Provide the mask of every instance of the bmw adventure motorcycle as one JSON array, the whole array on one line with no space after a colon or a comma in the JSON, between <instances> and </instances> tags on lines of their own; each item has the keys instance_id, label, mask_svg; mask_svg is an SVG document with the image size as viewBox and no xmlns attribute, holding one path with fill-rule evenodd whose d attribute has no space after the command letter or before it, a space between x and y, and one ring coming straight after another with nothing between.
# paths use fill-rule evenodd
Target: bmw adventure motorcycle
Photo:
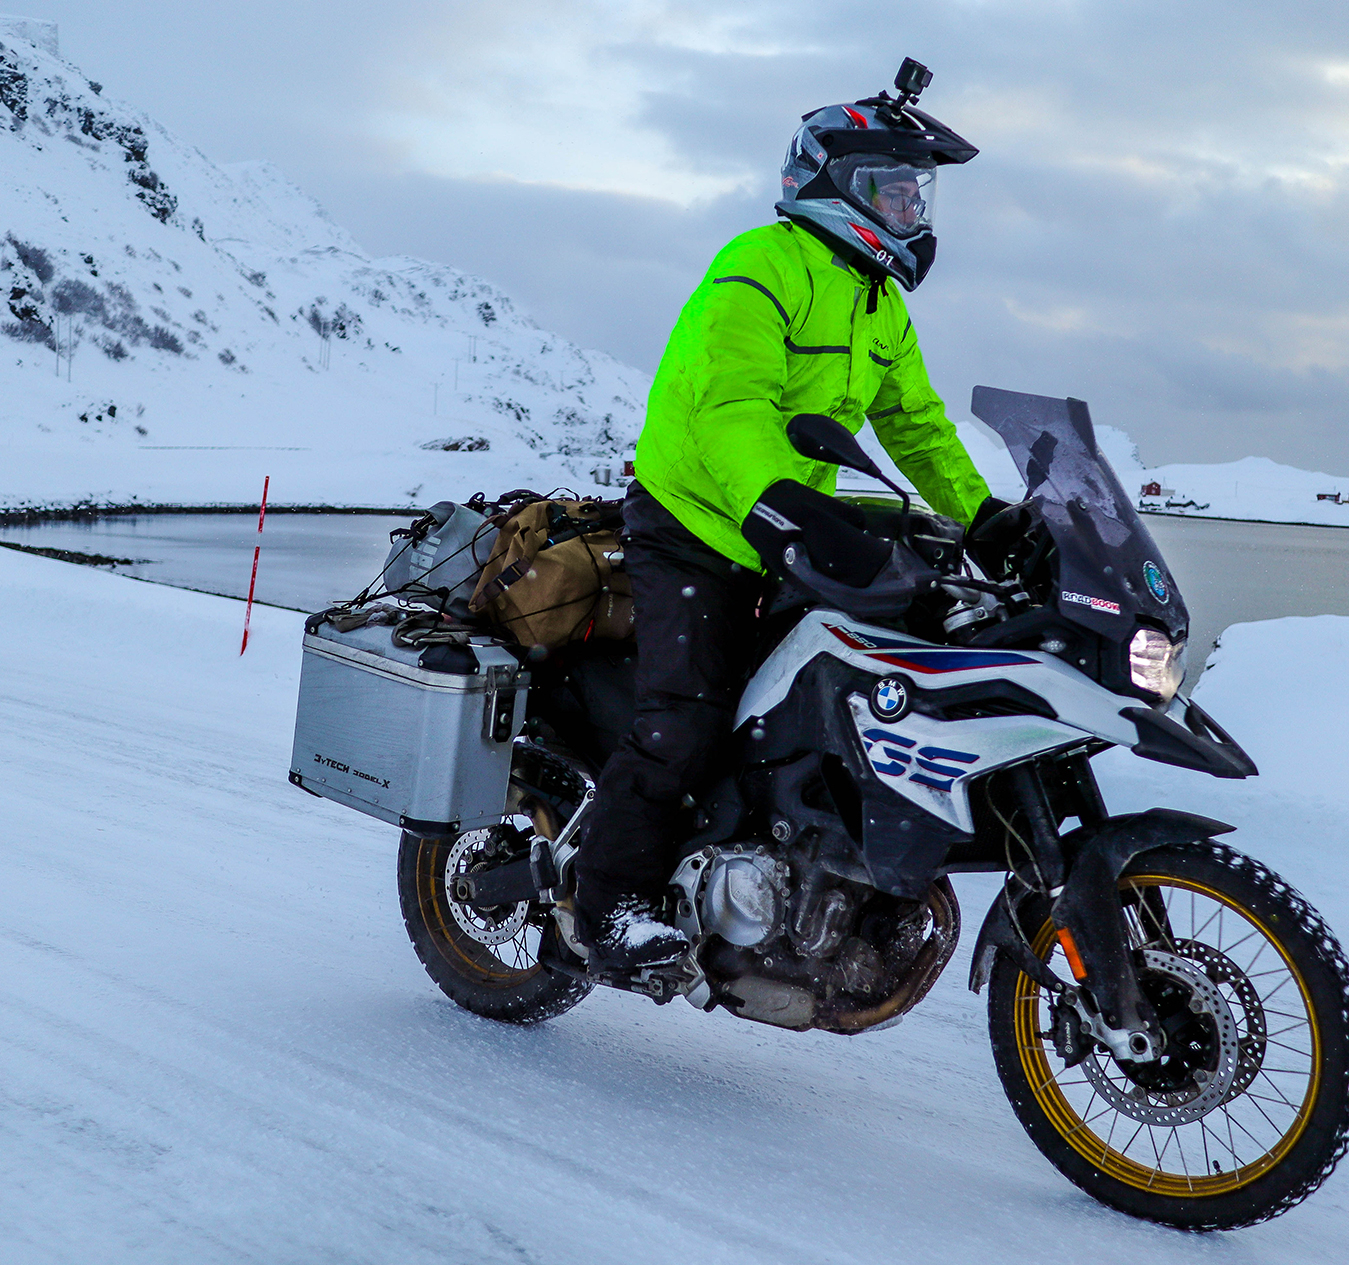
<instances>
[{"instance_id":1,"label":"bmw adventure motorcycle","mask_svg":"<svg viewBox=\"0 0 1349 1265\"><path fill-rule=\"evenodd\" d=\"M1254 763L1212 717L1179 694L1188 613L1163 558L1097 447L1085 403L976 388L972 411L1002 436L1027 483L1028 501L1003 512L1029 527L1011 555L977 573L958 524L890 497L855 496L873 534L893 541L891 560L865 590L840 585L814 570L804 550L787 548L777 592L763 610L763 643L736 716L734 759L724 779L684 812L682 856L670 878L667 913L693 946L679 964L619 977L592 973L574 930L569 892L577 832L591 809L596 776L632 718L632 647L590 642L531 666L527 722L515 744L505 822L449 837L404 832L398 866L402 907L414 946L433 979L458 1004L493 1019L526 1024L561 1014L601 984L785 1028L854 1035L894 1025L930 991L954 952L961 922L951 874L1001 872L1006 880L977 934L969 986L988 993L988 1027L998 1073L1014 1111L1036 1146L1069 1180L1112 1208L1183 1229L1238 1228L1279 1214L1314 1191L1344 1154L1349 1123L1349 965L1317 911L1263 864L1215 840L1233 827L1171 808L1110 816L1092 771L1092 756L1119 745L1143 758L1237 779L1256 774ZM804 454L883 477L842 426L804 417L788 433Z\"/></svg>"}]
</instances>

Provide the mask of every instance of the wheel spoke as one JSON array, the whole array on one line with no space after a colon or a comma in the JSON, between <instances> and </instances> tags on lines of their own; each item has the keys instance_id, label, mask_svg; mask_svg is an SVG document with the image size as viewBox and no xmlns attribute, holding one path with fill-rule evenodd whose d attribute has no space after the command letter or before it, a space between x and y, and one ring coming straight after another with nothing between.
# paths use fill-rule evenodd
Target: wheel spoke
<instances>
[{"instance_id":1,"label":"wheel spoke","mask_svg":"<svg viewBox=\"0 0 1349 1265\"><path fill-rule=\"evenodd\" d=\"M1242 1096L1252 1100L1256 1109L1275 1132L1276 1138L1282 1135L1283 1131L1272 1119L1260 1104L1256 1096L1248 1094Z\"/></svg>"},{"instance_id":2,"label":"wheel spoke","mask_svg":"<svg viewBox=\"0 0 1349 1265\"><path fill-rule=\"evenodd\" d=\"M1103 1145L1102 1159L1110 1147L1115 1130L1121 1118L1120 1113L1116 1112L1112 1121L1110 1129Z\"/></svg>"},{"instance_id":3,"label":"wheel spoke","mask_svg":"<svg viewBox=\"0 0 1349 1265\"><path fill-rule=\"evenodd\" d=\"M1267 1037L1269 1045L1274 1045L1291 1052L1295 1054L1306 1054L1307 1052L1298 1048L1276 1040Z\"/></svg>"},{"instance_id":4,"label":"wheel spoke","mask_svg":"<svg viewBox=\"0 0 1349 1265\"><path fill-rule=\"evenodd\" d=\"M1229 1144L1224 1142L1221 1136L1208 1127L1206 1122L1200 1121L1202 1133L1205 1140L1206 1158L1206 1167L1211 1170L1212 1165L1207 1152L1207 1139L1211 1136L1217 1144L1226 1148L1234 1161L1239 1167L1239 1159L1235 1152Z\"/></svg>"},{"instance_id":5,"label":"wheel spoke","mask_svg":"<svg viewBox=\"0 0 1349 1265\"><path fill-rule=\"evenodd\" d=\"M1185 1158L1184 1149L1178 1134L1177 1127L1172 1127L1172 1138L1176 1143L1176 1149L1179 1156L1182 1170L1188 1185L1193 1190L1193 1182Z\"/></svg>"},{"instance_id":6,"label":"wheel spoke","mask_svg":"<svg viewBox=\"0 0 1349 1265\"><path fill-rule=\"evenodd\" d=\"M1258 1146L1262 1145L1259 1139L1246 1128L1240 1120L1234 1119L1230 1110L1224 1105L1223 1109L1230 1126L1234 1124L1239 1129L1254 1143Z\"/></svg>"},{"instance_id":7,"label":"wheel spoke","mask_svg":"<svg viewBox=\"0 0 1349 1265\"><path fill-rule=\"evenodd\" d=\"M1270 1032L1266 1033L1266 1040L1272 1040L1276 1037L1298 1029L1308 1029L1309 1027L1305 1020L1300 1020L1291 1024L1286 1027L1275 1032Z\"/></svg>"},{"instance_id":8,"label":"wheel spoke","mask_svg":"<svg viewBox=\"0 0 1349 1265\"><path fill-rule=\"evenodd\" d=\"M1217 948L1222 952L1230 952L1222 947L1222 926L1221 921L1224 909L1224 905L1218 904L1216 909L1206 920L1203 925L1192 931L1188 939L1197 941L1203 933L1216 919L1219 921L1218 940ZM1191 892L1192 926L1195 918L1194 909L1195 894Z\"/></svg>"},{"instance_id":9,"label":"wheel spoke","mask_svg":"<svg viewBox=\"0 0 1349 1265\"><path fill-rule=\"evenodd\" d=\"M1162 1153L1157 1150L1153 1127L1148 1125L1149 1140L1151 1144L1156 1160L1154 1168L1154 1177L1161 1174L1162 1170ZM1153 1178L1149 1178L1149 1185L1151 1185Z\"/></svg>"},{"instance_id":10,"label":"wheel spoke","mask_svg":"<svg viewBox=\"0 0 1349 1265\"><path fill-rule=\"evenodd\" d=\"M1265 1095L1260 1095L1251 1090L1246 1090L1243 1096L1244 1097L1257 1102L1264 1102L1272 1104L1286 1106L1291 1109L1296 1110L1294 1106L1286 1097L1272 1098Z\"/></svg>"},{"instance_id":11,"label":"wheel spoke","mask_svg":"<svg viewBox=\"0 0 1349 1265\"><path fill-rule=\"evenodd\" d=\"M1266 1015L1288 1019L1299 1020L1305 1026L1309 1026L1305 1013L1298 1015L1271 1009L1263 1006L1262 1009Z\"/></svg>"},{"instance_id":12,"label":"wheel spoke","mask_svg":"<svg viewBox=\"0 0 1349 1265\"><path fill-rule=\"evenodd\" d=\"M1258 930L1253 929L1234 944L1224 947L1221 943L1216 947L1226 956L1231 957L1233 951L1253 937L1261 934ZM1261 949L1263 952L1264 941L1262 941Z\"/></svg>"}]
</instances>

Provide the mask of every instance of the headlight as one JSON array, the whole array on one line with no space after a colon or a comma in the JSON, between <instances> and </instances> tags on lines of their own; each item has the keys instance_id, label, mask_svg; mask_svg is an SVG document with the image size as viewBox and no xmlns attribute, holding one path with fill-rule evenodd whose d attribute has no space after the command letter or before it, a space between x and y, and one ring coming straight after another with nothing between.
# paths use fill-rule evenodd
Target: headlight
<instances>
[{"instance_id":1,"label":"headlight","mask_svg":"<svg viewBox=\"0 0 1349 1265\"><path fill-rule=\"evenodd\" d=\"M1130 673L1132 682L1135 686L1158 696L1168 703L1176 694L1184 677L1185 641L1173 643L1164 633L1150 628L1140 628L1134 633L1129 646Z\"/></svg>"}]
</instances>

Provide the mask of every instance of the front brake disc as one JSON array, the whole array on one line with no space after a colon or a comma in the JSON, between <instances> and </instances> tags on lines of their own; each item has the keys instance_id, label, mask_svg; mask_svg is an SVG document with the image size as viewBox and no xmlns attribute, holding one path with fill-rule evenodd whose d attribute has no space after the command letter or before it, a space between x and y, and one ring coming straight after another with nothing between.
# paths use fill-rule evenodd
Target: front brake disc
<instances>
[{"instance_id":1,"label":"front brake disc","mask_svg":"<svg viewBox=\"0 0 1349 1265\"><path fill-rule=\"evenodd\" d=\"M1144 970L1139 974L1144 981L1149 976L1181 987L1189 993L1188 1010L1195 1019L1209 1026L1205 1066L1188 1068L1186 1080L1174 1087L1148 1086L1142 1077L1152 1064L1128 1065L1097 1050L1081 1064L1083 1072L1097 1093L1116 1111L1144 1124L1167 1128L1192 1123L1207 1115L1228 1097L1236 1081L1242 1055L1237 1024L1229 1004L1216 983L1207 976L1198 964L1176 954L1151 949L1143 950Z\"/></svg>"}]
</instances>

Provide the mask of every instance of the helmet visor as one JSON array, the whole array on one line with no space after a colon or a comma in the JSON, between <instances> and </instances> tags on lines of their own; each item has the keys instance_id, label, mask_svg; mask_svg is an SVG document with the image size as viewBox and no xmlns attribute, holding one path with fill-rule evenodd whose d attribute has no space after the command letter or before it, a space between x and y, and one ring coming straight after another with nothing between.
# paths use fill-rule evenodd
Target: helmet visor
<instances>
[{"instance_id":1,"label":"helmet visor","mask_svg":"<svg viewBox=\"0 0 1349 1265\"><path fill-rule=\"evenodd\" d=\"M896 236L907 237L932 227L936 172L934 167L916 166L892 155L855 153L840 156L829 163L829 173L836 187L854 204L868 211Z\"/></svg>"}]
</instances>

